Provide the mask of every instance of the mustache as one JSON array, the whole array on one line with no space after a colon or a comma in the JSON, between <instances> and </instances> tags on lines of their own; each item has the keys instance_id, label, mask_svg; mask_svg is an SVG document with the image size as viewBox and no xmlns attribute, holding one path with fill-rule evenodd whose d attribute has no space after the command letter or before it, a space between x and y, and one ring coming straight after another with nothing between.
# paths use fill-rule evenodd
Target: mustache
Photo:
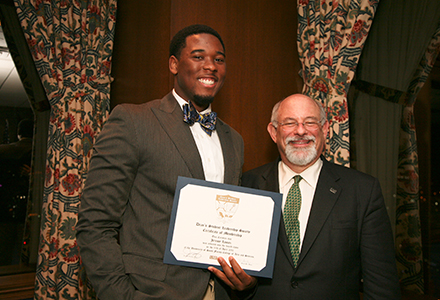
<instances>
[{"instance_id":1,"label":"mustache","mask_svg":"<svg viewBox=\"0 0 440 300\"><path fill-rule=\"evenodd\" d=\"M316 142L316 138L312 135L309 135L301 137L297 136L292 136L286 137L285 141L286 145L291 142L299 141L302 140L306 140Z\"/></svg>"}]
</instances>

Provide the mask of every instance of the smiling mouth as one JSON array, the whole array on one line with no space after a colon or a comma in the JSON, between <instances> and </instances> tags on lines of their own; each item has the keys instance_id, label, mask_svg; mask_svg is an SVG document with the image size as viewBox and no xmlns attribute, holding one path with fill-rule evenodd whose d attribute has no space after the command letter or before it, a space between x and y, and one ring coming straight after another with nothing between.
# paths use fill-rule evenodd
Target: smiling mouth
<instances>
[{"instance_id":1,"label":"smiling mouth","mask_svg":"<svg viewBox=\"0 0 440 300\"><path fill-rule=\"evenodd\" d=\"M290 141L289 143L291 144L298 145L306 145L312 142L311 140L298 140L294 141Z\"/></svg>"},{"instance_id":2,"label":"smiling mouth","mask_svg":"<svg viewBox=\"0 0 440 300\"><path fill-rule=\"evenodd\" d=\"M315 138L313 136L309 136L307 137L288 137L286 140L286 144L289 144L295 147L306 147L313 144L315 142Z\"/></svg>"},{"instance_id":3,"label":"smiling mouth","mask_svg":"<svg viewBox=\"0 0 440 300\"><path fill-rule=\"evenodd\" d=\"M215 84L215 80L211 78L201 78L199 79L197 80L205 85L210 86L211 86Z\"/></svg>"}]
</instances>

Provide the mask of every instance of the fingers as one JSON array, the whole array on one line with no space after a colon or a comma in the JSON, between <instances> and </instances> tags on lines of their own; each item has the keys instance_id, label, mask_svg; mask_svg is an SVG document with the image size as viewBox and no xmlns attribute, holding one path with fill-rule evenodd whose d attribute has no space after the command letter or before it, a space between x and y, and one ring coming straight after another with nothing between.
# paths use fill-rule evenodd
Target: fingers
<instances>
[{"instance_id":1,"label":"fingers","mask_svg":"<svg viewBox=\"0 0 440 300\"><path fill-rule=\"evenodd\" d=\"M208 270L209 270L220 279L226 283L231 289L241 291L251 288L256 285L257 279L254 277L247 274L233 257L229 257L230 267L228 264L222 257L218 257L218 261L223 270L223 272L213 267L209 267Z\"/></svg>"},{"instance_id":2,"label":"fingers","mask_svg":"<svg viewBox=\"0 0 440 300\"><path fill-rule=\"evenodd\" d=\"M217 277L228 285L231 289L235 289L234 285L230 281L223 272L213 267L209 267L208 270L214 274Z\"/></svg>"}]
</instances>

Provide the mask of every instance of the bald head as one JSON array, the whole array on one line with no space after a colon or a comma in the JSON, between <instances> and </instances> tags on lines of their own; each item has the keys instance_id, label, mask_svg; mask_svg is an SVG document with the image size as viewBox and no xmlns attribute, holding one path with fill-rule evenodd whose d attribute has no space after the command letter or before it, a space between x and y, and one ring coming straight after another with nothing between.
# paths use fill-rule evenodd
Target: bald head
<instances>
[{"instance_id":1,"label":"bald head","mask_svg":"<svg viewBox=\"0 0 440 300\"><path fill-rule=\"evenodd\" d=\"M326 118L326 114L324 108L320 103L305 95L301 94L294 94L290 96L289 96L275 104L272 110L271 121L272 122L277 122L278 118L278 114L279 108L282 102L287 101L289 101L297 99L307 99L311 101L316 105L320 112L320 115L321 125L324 124Z\"/></svg>"}]
</instances>

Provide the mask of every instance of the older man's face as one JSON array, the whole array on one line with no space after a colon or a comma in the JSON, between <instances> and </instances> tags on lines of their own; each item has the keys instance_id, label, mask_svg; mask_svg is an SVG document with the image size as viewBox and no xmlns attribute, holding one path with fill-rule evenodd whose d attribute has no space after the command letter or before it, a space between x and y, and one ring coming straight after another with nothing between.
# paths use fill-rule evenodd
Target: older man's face
<instances>
[{"instance_id":1,"label":"older man's face","mask_svg":"<svg viewBox=\"0 0 440 300\"><path fill-rule=\"evenodd\" d=\"M287 98L281 103L279 108L277 124L268 124L268 130L273 140L277 145L281 156L286 165L298 167L303 170L314 164L324 150L326 138L329 126L327 121L321 126L321 119L320 110L315 101L303 95L294 95Z\"/></svg>"}]
</instances>

